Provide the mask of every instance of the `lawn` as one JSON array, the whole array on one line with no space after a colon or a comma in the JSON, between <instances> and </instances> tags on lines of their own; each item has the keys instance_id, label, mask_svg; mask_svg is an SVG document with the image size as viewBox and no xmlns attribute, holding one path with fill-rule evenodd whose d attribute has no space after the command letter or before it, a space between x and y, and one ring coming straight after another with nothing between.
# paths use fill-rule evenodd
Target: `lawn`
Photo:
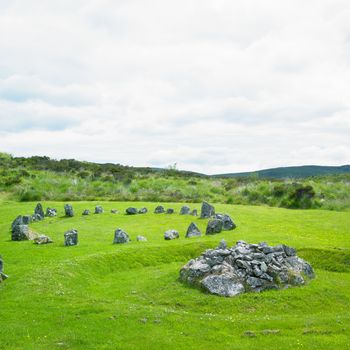
<instances>
[{"instance_id":1,"label":"lawn","mask_svg":"<svg viewBox=\"0 0 350 350\"><path fill-rule=\"evenodd\" d=\"M63 217L63 202L43 202L43 207L57 207L59 215L31 225L32 230L48 235L54 240L53 244L37 246L30 241L10 242L10 224L17 215L32 213L36 203L2 202L0 204L0 252L5 262L4 271L10 278L0 284L0 349L200 349L350 349L350 213L321 210L292 210L259 206L215 205L216 211L231 214L238 228L215 235L188 239L184 237L188 226L193 220L204 233L207 221L195 217L178 215L181 203L163 204L166 208L173 207L177 213L172 215L152 213L158 203L98 202L72 202L76 215L72 218ZM298 255L309 261L315 269L316 278L306 286L279 291L266 291L262 293L249 293L233 298L225 298L206 294L199 290L186 286L178 281L179 270L189 259L198 256L204 249L216 247L223 237L230 246L240 239L253 243L264 241L272 245L283 243L297 248ZM63 246L63 232L74 227L79 230L79 246L67 247ZM119 227L127 231L132 240L128 245L113 245L114 230ZM123 213L128 206L147 207L150 212L144 215L128 216ZM164 241L163 231L173 228L180 232L180 240ZM103 214L82 217L81 213L86 207L92 211L98 203L106 210ZM136 242L136 235L146 236L149 242ZM200 209L200 204L191 204L191 209ZM119 209L119 214L109 213L112 208Z\"/></svg>"}]
</instances>

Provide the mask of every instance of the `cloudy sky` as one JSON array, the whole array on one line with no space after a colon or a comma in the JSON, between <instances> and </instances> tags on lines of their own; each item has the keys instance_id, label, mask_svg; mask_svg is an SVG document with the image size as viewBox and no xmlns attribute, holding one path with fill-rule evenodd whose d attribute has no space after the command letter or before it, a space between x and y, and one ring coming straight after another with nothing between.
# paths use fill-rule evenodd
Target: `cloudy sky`
<instances>
[{"instance_id":1,"label":"cloudy sky","mask_svg":"<svg viewBox=\"0 0 350 350\"><path fill-rule=\"evenodd\" d=\"M146 0L0 0L0 150L23 156L38 155L131 165L165 167L176 162L179 168L207 173L235 172L280 166L311 164L338 165L350 163L350 0Z\"/></svg>"}]
</instances>

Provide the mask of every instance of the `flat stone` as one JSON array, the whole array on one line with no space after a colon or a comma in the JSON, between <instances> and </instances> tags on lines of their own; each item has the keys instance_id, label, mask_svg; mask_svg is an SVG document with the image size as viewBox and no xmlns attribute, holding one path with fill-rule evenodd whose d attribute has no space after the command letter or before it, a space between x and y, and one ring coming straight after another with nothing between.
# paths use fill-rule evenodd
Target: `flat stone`
<instances>
[{"instance_id":1,"label":"flat stone","mask_svg":"<svg viewBox=\"0 0 350 350\"><path fill-rule=\"evenodd\" d=\"M34 244L39 244L37 245L46 244L53 243L53 242L48 236L44 235L40 235L34 239Z\"/></svg>"},{"instance_id":2,"label":"flat stone","mask_svg":"<svg viewBox=\"0 0 350 350\"><path fill-rule=\"evenodd\" d=\"M164 238L165 240L169 240L178 239L179 238L179 234L178 231L177 231L173 229L169 229L171 230L167 230L164 234Z\"/></svg>"},{"instance_id":3,"label":"flat stone","mask_svg":"<svg viewBox=\"0 0 350 350\"><path fill-rule=\"evenodd\" d=\"M201 283L204 289L208 291L209 293L227 297L232 297L242 293L245 291L244 286L240 283L233 280L230 276L222 275L211 275L204 278Z\"/></svg>"},{"instance_id":4,"label":"flat stone","mask_svg":"<svg viewBox=\"0 0 350 350\"><path fill-rule=\"evenodd\" d=\"M137 237L137 241L147 241L147 238L143 236L139 235Z\"/></svg>"}]
</instances>

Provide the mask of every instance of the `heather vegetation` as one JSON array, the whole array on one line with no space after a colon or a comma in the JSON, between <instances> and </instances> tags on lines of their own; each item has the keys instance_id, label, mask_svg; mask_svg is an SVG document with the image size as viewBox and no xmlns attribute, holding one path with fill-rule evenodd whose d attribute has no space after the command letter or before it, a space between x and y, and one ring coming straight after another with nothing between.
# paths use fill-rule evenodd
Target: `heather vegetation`
<instances>
[{"instance_id":1,"label":"heather vegetation","mask_svg":"<svg viewBox=\"0 0 350 350\"><path fill-rule=\"evenodd\" d=\"M350 208L350 174L344 174L326 175L301 179L266 179L253 175L248 177L228 178L212 177L196 173L177 170L175 165L165 169L143 168L128 167L117 164L100 164L70 160L57 161L46 157L15 158L3 153L0 156L0 191L10 199L22 201L55 200L69 201L94 200L126 201L193 202L199 202L205 200L218 203L264 205L296 209L321 208L331 210L345 210Z\"/></svg>"}]
</instances>

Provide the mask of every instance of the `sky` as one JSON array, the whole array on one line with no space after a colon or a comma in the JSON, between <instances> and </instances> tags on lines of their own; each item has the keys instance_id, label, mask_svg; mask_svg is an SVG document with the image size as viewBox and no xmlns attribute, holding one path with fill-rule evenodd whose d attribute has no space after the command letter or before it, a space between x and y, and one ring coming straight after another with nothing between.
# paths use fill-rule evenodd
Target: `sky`
<instances>
[{"instance_id":1,"label":"sky","mask_svg":"<svg viewBox=\"0 0 350 350\"><path fill-rule=\"evenodd\" d=\"M0 150L18 156L46 155L56 159L69 158L98 162L110 162L136 166L166 167L176 163L178 168L211 174L246 171L273 167L311 164L324 165L350 164L350 0L176 0L49 0L0 0Z\"/></svg>"}]
</instances>

